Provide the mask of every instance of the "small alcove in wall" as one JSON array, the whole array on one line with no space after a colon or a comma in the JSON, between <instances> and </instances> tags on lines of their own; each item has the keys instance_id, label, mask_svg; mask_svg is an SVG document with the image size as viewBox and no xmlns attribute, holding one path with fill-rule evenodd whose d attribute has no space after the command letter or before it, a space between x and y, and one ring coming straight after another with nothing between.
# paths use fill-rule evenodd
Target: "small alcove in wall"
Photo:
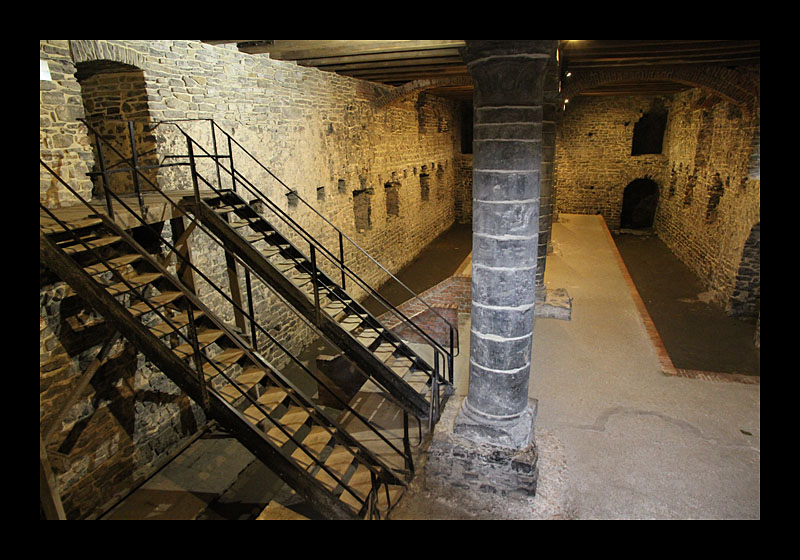
<instances>
[{"instance_id":1,"label":"small alcove in wall","mask_svg":"<svg viewBox=\"0 0 800 560\"><path fill-rule=\"evenodd\" d=\"M642 115L639 121L634 125L631 154L632 156L648 154L661 154L663 147L663 140L667 122L668 111L662 104L654 103L653 107L646 113Z\"/></svg>"},{"instance_id":2,"label":"small alcove in wall","mask_svg":"<svg viewBox=\"0 0 800 560\"><path fill-rule=\"evenodd\" d=\"M634 180L625 187L620 220L620 228L631 229L643 229L652 227L659 198L659 189L656 182L646 177Z\"/></svg>"}]
</instances>

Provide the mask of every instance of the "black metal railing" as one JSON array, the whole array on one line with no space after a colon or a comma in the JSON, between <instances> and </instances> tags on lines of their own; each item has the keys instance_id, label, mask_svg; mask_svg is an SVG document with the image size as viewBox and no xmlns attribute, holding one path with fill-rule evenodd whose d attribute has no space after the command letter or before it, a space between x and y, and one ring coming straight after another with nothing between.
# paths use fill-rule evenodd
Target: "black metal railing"
<instances>
[{"instance_id":1,"label":"black metal railing","mask_svg":"<svg viewBox=\"0 0 800 560\"><path fill-rule=\"evenodd\" d=\"M187 154L171 154L164 157L171 159L187 158L191 174L191 187L198 202L200 198L200 183L219 195L223 189L217 188L197 170L199 158L212 159L216 170L217 184L221 188L222 172L230 177L231 190L236 194L238 185L240 190L248 193L271 210L276 217L301 239L308 243L312 262L317 254L324 256L328 262L341 272L342 284L344 289L348 276L357 285L413 330L428 343L434 353L433 376L437 377L435 395L433 380L431 386L429 424L433 425L439 414L439 399L438 388L439 382L453 384L453 369L457 346L457 329L344 233L297 194L212 120L208 119L191 119L183 121L162 121L154 126L172 125L186 138ZM446 325L449 335L449 348L445 348L408 317L388 301L349 266L344 261L344 239L358 252L364 255L394 281L420 302ZM338 257L276 204L234 167L233 146L235 146L290 194L312 211L326 225L334 231L339 243ZM206 121L211 124L211 135L215 153L210 152L192 138L177 122ZM216 135L217 129L226 137L229 154L218 154ZM440 377L439 360L446 367L447 377ZM316 313L319 313L317 285L314 289ZM317 267L314 261L312 277L317 278ZM228 159L229 167L224 167L221 160ZM198 155L195 150L195 146L201 151Z\"/></svg>"},{"instance_id":2,"label":"black metal railing","mask_svg":"<svg viewBox=\"0 0 800 560\"><path fill-rule=\"evenodd\" d=\"M191 189L198 204L200 199L200 184L217 193L221 191L223 172L230 177L231 190L236 193L238 184L240 190L249 193L269 208L279 220L301 239L308 243L310 257L313 262L314 295L315 311L319 318L319 290L316 284L317 276L316 256L319 255L341 273L342 289L346 289L346 281L348 277L361 289L427 342L433 351L433 366L427 366L439 376L439 360L448 375L436 381L452 385L454 360L458 347L457 329L349 237L292 190L229 134L218 126L212 119L184 119L157 122L151 125L151 132L163 125L173 126L186 141L187 154L164 154L160 165L138 168L149 170L156 168L188 167L190 171ZM445 324L450 338L447 349L401 311L389 302L344 262L345 250L345 238L357 254L362 254L389 277L388 282L394 281ZM234 167L233 150L234 146L290 194L312 211L338 238L338 257L276 204ZM136 169L137 151L133 124L128 122L128 137L131 147L131 157L127 158L115 149L120 160L111 166L105 165L103 155L99 152L100 171L94 175L102 177L109 215L113 216L109 195L109 179L110 169L122 163L131 166L126 169L113 169L114 173L128 171L132 177L141 177L154 189L159 190L154 182ZM209 122L211 141L214 153L208 151L177 123ZM198 170L198 162L211 160L216 172L217 188ZM429 417L431 426L439 414L438 398L431 392ZM220 154L218 149L217 130L225 137L228 154ZM133 188L143 211L141 180L132 180ZM93 126L84 120L100 144L101 140L111 146ZM220 160L228 160L229 168L223 165ZM353 312L353 304L346 304Z\"/></svg>"},{"instance_id":3,"label":"black metal railing","mask_svg":"<svg viewBox=\"0 0 800 560\"><path fill-rule=\"evenodd\" d=\"M403 441L404 451L400 451L369 422L336 395L335 391L330 390L325 381L320 379L303 364L269 332L258 324L251 312L246 312L234 302L231 298L192 263L166 239L159 235L160 241L166 245L176 257L183 260L183 264L190 267L232 305L250 320L251 329L257 329L272 343L283 351L294 363L300 367L321 386L329 391L341 404L341 408L350 412L370 429L392 449L403 457L408 477L413 473L413 461L410 451L410 443L408 439L408 414L404 409L404 432L405 436ZM204 353L199 351L199 345L194 327L193 312L191 308L187 310L189 322L188 336L183 334L180 330L180 326L175 324L146 298L136 292L135 287L99 254L92 250L85 242L75 235L75 240L83 245L85 249L92 251L117 280L126 285L133 295L142 301L166 323L172 327L187 343L192 345L194 349L193 354L196 360L203 360ZM226 327L209 310L205 309L198 300L193 303L203 310L205 314L221 328L227 332L230 338L240 346L256 364L264 366L265 371L274 383L285 386L291 383L269 364L255 354L234 334L228 331ZM110 218L114 217L112 199L143 225L154 231L144 217L139 215L118 195L108 188L104 188L106 199L106 206ZM252 404L259 408L270 421L275 423L263 407L248 394L239 387L227 373L211 360L205 358L206 362L227 380ZM336 427L335 422L328 417L312 403L304 399L296 403L306 408L313 408L319 422L323 425ZM98 210L84 199L51 169L44 162L40 160L41 165L58 179L77 199L94 213ZM153 183L134 166L126 171L140 174L144 181L149 183L153 190L161 194L166 201L173 206L173 210L183 213L181 209ZM334 439L345 439L344 444L362 447L359 443L351 438L343 429L328 430ZM203 376L203 365L200 361L196 361L195 366L202 391L206 386ZM66 231L70 231L66 224L56 217L54 213L40 204L42 211L46 213ZM99 145L105 144L124 161L125 157L104 139L98 136L97 141ZM131 242L135 242L111 220L105 225L114 228ZM365 456L374 459L375 464L380 465L382 469L387 468L365 448L360 452ZM176 278L171 278L172 282L181 287L186 297L191 297L191 292ZM298 441L280 425L276 425L289 439L302 448L302 444ZM336 479L341 479L315 459L313 454L307 454L322 468ZM142 249L143 254L155 268L160 268L159 264ZM385 478L380 472L372 469L374 482ZM369 504L374 504L374 492L363 505L367 509L372 509ZM299 399L300 392L295 389L290 394L290 398ZM140 190L136 194L140 204L140 210L144 210ZM247 264L238 259L238 264L244 267L249 276ZM220 243L209 231L205 230L209 237ZM169 274L164 268L161 273ZM386 488L388 498L388 484ZM202 229L202 225L196 224ZM366 467L370 468L369 462ZM87 124L92 131L91 126Z\"/></svg>"},{"instance_id":4,"label":"black metal railing","mask_svg":"<svg viewBox=\"0 0 800 560\"><path fill-rule=\"evenodd\" d=\"M348 277L389 311L396 315L416 331L448 359L448 372L452 372L452 360L457 354L457 328L414 292L338 227L329 220L278 177L212 119L163 120L154 126L173 125L187 138L187 145L194 145L203 152L197 155L192 148L187 155L170 154L163 157L174 159L186 157L191 159L210 158L215 164L218 185L221 185L223 172L230 177L231 190L246 192L268 206L276 216L313 247L341 272L342 289L347 289L346 281ZM420 327L401 312L348 265L344 262L345 248L345 240L353 252L361 254L387 276L387 282L394 282L407 293L410 298L419 302L441 320L448 328L450 341L448 350L433 339ZM290 195L311 212L319 222L329 229L338 242L338 250L336 254L323 244L305 228L285 212L260 189L234 166L233 150L234 146L246 157L285 190L286 194ZM204 120L210 124L213 153L207 150L190 136L178 123ZM220 154L218 149L217 131L225 137L228 154ZM211 182L203 178L203 183L211 189L218 191ZM227 169L220 160L228 160L229 165Z\"/></svg>"}]
</instances>

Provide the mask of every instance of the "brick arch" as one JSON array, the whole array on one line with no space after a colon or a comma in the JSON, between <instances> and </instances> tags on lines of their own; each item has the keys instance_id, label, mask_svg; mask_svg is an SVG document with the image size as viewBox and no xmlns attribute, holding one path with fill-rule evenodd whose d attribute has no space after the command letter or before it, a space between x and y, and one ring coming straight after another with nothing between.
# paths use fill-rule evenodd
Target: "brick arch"
<instances>
[{"instance_id":1,"label":"brick arch","mask_svg":"<svg viewBox=\"0 0 800 560\"><path fill-rule=\"evenodd\" d=\"M655 68L631 68L627 69L575 71L563 86L561 94L563 98L571 98L590 88L622 82L641 81L670 81L710 90L730 102L747 110L752 110L758 97L758 85L748 76L743 73L723 67L669 65Z\"/></svg>"},{"instance_id":2,"label":"brick arch","mask_svg":"<svg viewBox=\"0 0 800 560\"><path fill-rule=\"evenodd\" d=\"M414 94L428 89L451 86L465 86L472 85L472 79L468 76L454 76L450 77L423 79L415 80L394 88L381 96L375 102L376 109L381 109L397 101L408 97Z\"/></svg>"}]
</instances>

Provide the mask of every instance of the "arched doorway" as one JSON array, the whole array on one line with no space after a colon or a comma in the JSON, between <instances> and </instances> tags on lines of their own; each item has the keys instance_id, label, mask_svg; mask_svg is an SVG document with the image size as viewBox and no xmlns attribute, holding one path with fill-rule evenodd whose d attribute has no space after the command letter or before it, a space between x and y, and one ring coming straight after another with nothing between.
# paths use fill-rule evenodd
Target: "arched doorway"
<instances>
[{"instance_id":1,"label":"arched doorway","mask_svg":"<svg viewBox=\"0 0 800 560\"><path fill-rule=\"evenodd\" d=\"M624 188L620 224L620 229L643 229L652 227L658 202L659 192L658 186L653 180L646 178L640 178L633 181Z\"/></svg>"},{"instance_id":2,"label":"arched doorway","mask_svg":"<svg viewBox=\"0 0 800 560\"><path fill-rule=\"evenodd\" d=\"M157 159L143 71L129 64L107 60L93 60L76 63L76 77L79 83L87 121L101 136L111 144L126 158L131 158L131 142L128 121L133 122L138 162L138 166L149 166L157 164ZM133 179L130 173L114 173L109 175L110 191L120 194L134 192ZM104 143L102 147L106 168L130 167L130 162L120 162L120 157ZM99 176L96 138L90 132L90 136L95 154L93 181L95 194L102 194L102 181ZM141 190L151 189L147 181L139 180ZM151 181L155 180L154 172L144 172Z\"/></svg>"}]
</instances>

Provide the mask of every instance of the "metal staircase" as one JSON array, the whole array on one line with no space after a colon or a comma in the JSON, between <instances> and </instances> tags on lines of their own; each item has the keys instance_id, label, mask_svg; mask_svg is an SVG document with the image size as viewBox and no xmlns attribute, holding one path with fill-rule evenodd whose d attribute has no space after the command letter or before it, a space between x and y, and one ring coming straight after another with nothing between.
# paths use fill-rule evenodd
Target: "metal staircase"
<instances>
[{"instance_id":1,"label":"metal staircase","mask_svg":"<svg viewBox=\"0 0 800 560\"><path fill-rule=\"evenodd\" d=\"M450 395L452 379L453 334L449 352L435 342L433 367L386 328L344 289L346 278L367 286L345 263L341 244L338 262L342 282L336 283L317 266L317 254L333 255L300 227L302 239L312 239L307 257L236 192L237 183L257 192L252 200L275 206L233 168L233 156L229 150L230 170L220 163L225 157L208 153L175 124L186 139L188 154L181 156L189 169L194 193L175 202L150 182L150 186L172 206L173 239L167 239L148 223L138 179L135 183L139 212L106 188L106 214L87 202L44 163L40 164L57 178L87 211L67 220L40 204L40 261L74 290L188 395L327 519L384 517L414 474L408 431L408 413L435 422L442 399ZM237 300L216 284L187 257L184 245L190 231L199 227L246 273L249 292L252 278L263 289L272 290L325 339L333 343L369 376L379 401L403 411L402 436L395 437L366 417L374 413L355 403L340 401L334 412L319 405L259 352L258 338L266 339L337 399L337 391L307 368ZM214 297L230 303L241 322L234 326L220 319L185 279L188 270L213 289ZM157 246L170 248L167 259L139 243L129 230L115 222L115 206L135 218L136 225L153 233ZM232 190L213 185L197 171L195 148L212 158L219 178L221 168L231 175ZM132 162L131 174L149 182L136 166L136 148L132 141L132 158L125 158L112 146L107 146L121 158ZM440 360L450 371L439 373ZM97 136L98 148L108 142ZM357 420L358 434L350 433ZM227 135L229 149L234 140Z\"/></svg>"}]
</instances>

